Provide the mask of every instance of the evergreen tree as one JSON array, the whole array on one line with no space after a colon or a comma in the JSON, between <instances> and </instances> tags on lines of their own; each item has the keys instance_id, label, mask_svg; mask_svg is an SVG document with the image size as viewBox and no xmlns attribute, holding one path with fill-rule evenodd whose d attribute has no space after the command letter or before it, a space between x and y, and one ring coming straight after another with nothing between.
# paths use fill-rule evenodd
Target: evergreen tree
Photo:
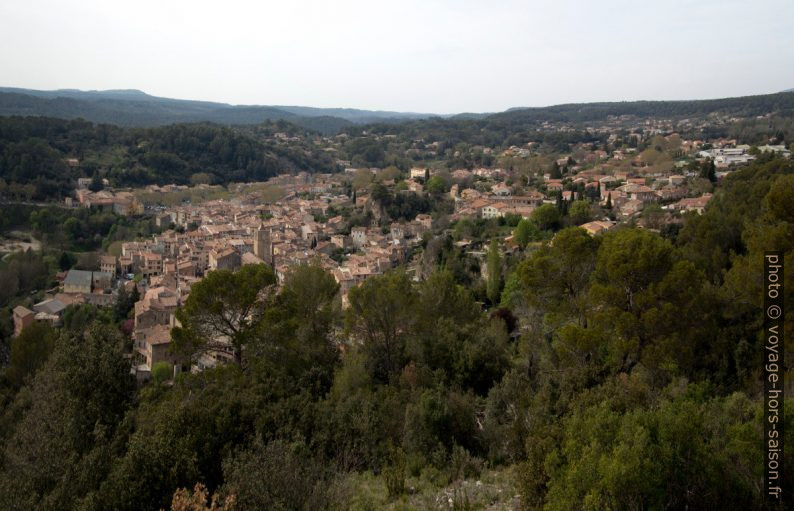
<instances>
[{"instance_id":1,"label":"evergreen tree","mask_svg":"<svg viewBox=\"0 0 794 511\"><path fill-rule=\"evenodd\" d=\"M555 160L552 165L551 169L550 176L553 179L561 179L562 175L560 168L557 162Z\"/></svg>"},{"instance_id":2,"label":"evergreen tree","mask_svg":"<svg viewBox=\"0 0 794 511\"><path fill-rule=\"evenodd\" d=\"M501 291L502 277L501 258L497 238L492 238L487 256L487 268L488 272L487 279L487 295L492 305L498 304Z\"/></svg>"},{"instance_id":3,"label":"evergreen tree","mask_svg":"<svg viewBox=\"0 0 794 511\"><path fill-rule=\"evenodd\" d=\"M96 192L101 191L104 187L103 182L99 174L100 173L95 173L89 186L89 191Z\"/></svg>"},{"instance_id":4,"label":"evergreen tree","mask_svg":"<svg viewBox=\"0 0 794 511\"><path fill-rule=\"evenodd\" d=\"M714 163L711 159L707 159L701 167L700 177L707 179L712 182L716 182L716 167Z\"/></svg>"}]
</instances>

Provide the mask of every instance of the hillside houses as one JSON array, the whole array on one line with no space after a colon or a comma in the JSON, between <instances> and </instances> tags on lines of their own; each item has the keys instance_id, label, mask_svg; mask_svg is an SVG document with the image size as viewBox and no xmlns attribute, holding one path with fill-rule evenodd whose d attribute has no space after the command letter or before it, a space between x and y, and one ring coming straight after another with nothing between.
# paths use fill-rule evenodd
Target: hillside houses
<instances>
[{"instance_id":1,"label":"hillside houses","mask_svg":"<svg viewBox=\"0 0 794 511\"><path fill-rule=\"evenodd\" d=\"M534 210L544 204L578 200L592 200L594 209L611 204L612 209L601 209L598 219L581 226L593 236L616 227L616 220L628 220L641 213L648 204L660 202L670 210L701 211L707 197L690 198L691 175L672 164L663 168L652 167L633 157L640 154L631 147L613 153L589 144L575 145L573 155L562 158L561 178L493 166L435 172L421 165L403 172L403 176L379 180L380 169L370 169L374 180L398 197L400 193L423 195L422 201L446 200L455 205L449 216L420 214L410 221L390 221L373 197L372 187L359 187L354 192L342 184L356 174L279 176L267 185L278 184L282 198L274 202L259 195L262 184L238 185L235 199L156 208L155 221L165 231L150 238L122 243L121 255L101 257L99 270L112 276L134 274L141 280L142 299L135 305L134 334L139 366L144 375L158 361L169 361L164 351L169 342L174 312L189 296L191 287L211 271L236 270L246 264L269 264L282 284L291 267L311 263L326 269L340 285L342 304L347 304L348 290L371 277L413 260L427 230L464 218L499 219L514 216L531 219ZM426 194L425 179L434 173L446 181L448 194ZM699 145L688 144L686 151L694 152ZM105 197L85 195L86 200Z\"/></svg>"}]
</instances>

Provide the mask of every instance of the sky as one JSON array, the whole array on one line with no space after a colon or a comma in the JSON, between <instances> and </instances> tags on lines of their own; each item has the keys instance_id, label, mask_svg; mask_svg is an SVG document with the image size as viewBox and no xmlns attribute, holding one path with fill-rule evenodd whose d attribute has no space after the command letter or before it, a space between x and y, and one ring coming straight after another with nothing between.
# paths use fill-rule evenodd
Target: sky
<instances>
[{"instance_id":1,"label":"sky","mask_svg":"<svg viewBox=\"0 0 794 511\"><path fill-rule=\"evenodd\" d=\"M721 1L480 1L402 0L392 1L298 0L264 1L142 0L1 0L0 5L0 85L47 90L69 88L88 90L139 89L156 96L225 102L233 104L294 105L438 113L491 112L522 106L540 106L575 102L713 98L770 93L794 87L794 4L791 0Z\"/></svg>"}]
</instances>

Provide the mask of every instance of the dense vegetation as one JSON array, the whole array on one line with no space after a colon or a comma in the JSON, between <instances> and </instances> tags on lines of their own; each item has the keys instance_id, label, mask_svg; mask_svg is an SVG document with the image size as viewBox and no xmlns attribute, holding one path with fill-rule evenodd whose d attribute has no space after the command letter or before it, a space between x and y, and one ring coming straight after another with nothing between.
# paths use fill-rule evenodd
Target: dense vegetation
<instances>
[{"instance_id":1,"label":"dense vegetation","mask_svg":"<svg viewBox=\"0 0 794 511\"><path fill-rule=\"evenodd\" d=\"M430 277L416 283L400 270L372 278L349 292L350 309L340 310L335 279L317 267L296 267L278 291L271 269L251 265L236 273L220 270L194 287L174 334L179 354L196 354L211 347L207 340L220 334L233 339L238 355L231 364L197 374L180 374L171 386L165 374L138 390L129 374L123 339L111 321L69 324L58 334L44 331L19 337L9 346L15 355L4 370L0 420L0 506L4 509L159 509L198 483L242 509L371 509L404 498L410 480L440 486L511 466L516 489L526 509L761 509L761 272L763 251L774 248L794 256L794 166L785 160L766 160L729 175L704 215L686 217L683 229L668 239L648 230L624 228L596 238L573 226L558 231L552 240L532 243L516 256L501 257L494 241L487 257L486 312L474 299L472 283L459 279L456 263L442 255ZM375 473L387 501L361 496L359 474ZM792 453L788 449L783 487L792 488ZM790 445L794 403L788 403L785 422ZM793 292L790 263L786 271L787 304Z\"/></svg>"},{"instance_id":2,"label":"dense vegetation","mask_svg":"<svg viewBox=\"0 0 794 511\"><path fill-rule=\"evenodd\" d=\"M794 115L794 95L788 91L774 94L704 100L612 102L558 105L549 107L531 108L516 108L493 115L489 119L513 124L549 121L574 122L605 120L610 116L627 116L665 118L675 118L699 116L715 113L740 117L753 117L771 112L790 117Z\"/></svg>"},{"instance_id":3,"label":"dense vegetation","mask_svg":"<svg viewBox=\"0 0 794 511\"><path fill-rule=\"evenodd\" d=\"M295 144L287 146L275 144L228 127L205 124L184 124L150 128L125 129L109 125L97 125L81 120L66 120L36 117L0 117L0 197L38 201L69 196L77 178L98 176L109 179L115 186L139 186L149 184L190 184L193 174L208 174L212 183L223 184L236 181L263 181L280 173L300 171L335 171L336 166L332 158L318 149ZM69 167L67 158L77 158L81 162L79 167Z\"/></svg>"}]
</instances>

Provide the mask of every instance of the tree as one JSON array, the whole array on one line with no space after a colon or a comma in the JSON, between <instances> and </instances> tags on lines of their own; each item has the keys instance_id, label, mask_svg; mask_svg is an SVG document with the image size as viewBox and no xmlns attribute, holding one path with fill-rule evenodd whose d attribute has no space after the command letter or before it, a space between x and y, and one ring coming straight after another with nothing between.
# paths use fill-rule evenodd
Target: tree
<instances>
[{"instance_id":1,"label":"tree","mask_svg":"<svg viewBox=\"0 0 794 511\"><path fill-rule=\"evenodd\" d=\"M660 236L649 231L637 229L625 229L606 234L599 249L590 299L599 306L593 315L593 323L610 333L612 341L609 356L613 370L629 372L639 363L652 370L664 364L674 365L682 370L690 370L697 361L699 350L706 349L715 329L705 307L703 276L691 262L683 260L673 246Z\"/></svg>"},{"instance_id":2,"label":"tree","mask_svg":"<svg viewBox=\"0 0 794 511\"><path fill-rule=\"evenodd\" d=\"M759 496L755 481L756 453L738 450L736 446L747 442L753 444L754 432L753 424L754 407L744 395L738 394L723 399L695 400L690 396L699 390L690 385L690 394L671 399L662 397L659 403L639 406L626 412L621 406L619 399L607 397L600 402L576 411L564 420L564 438L554 452L546 458L546 464L552 471L545 508L554 510L573 509L584 507L596 509L669 508L692 509L755 509Z\"/></svg>"},{"instance_id":3,"label":"tree","mask_svg":"<svg viewBox=\"0 0 794 511\"><path fill-rule=\"evenodd\" d=\"M101 191L104 187L102 179L99 173L95 173L88 187L90 191L95 192Z\"/></svg>"},{"instance_id":4,"label":"tree","mask_svg":"<svg viewBox=\"0 0 794 511\"><path fill-rule=\"evenodd\" d=\"M550 204L543 204L535 209L532 213L531 220L540 230L552 230L558 227L560 220L560 214L557 208Z\"/></svg>"},{"instance_id":5,"label":"tree","mask_svg":"<svg viewBox=\"0 0 794 511\"><path fill-rule=\"evenodd\" d=\"M207 185L212 184L213 178L211 174L204 172L196 173L191 175L190 180L191 184L196 185L200 185L202 184Z\"/></svg>"},{"instance_id":6,"label":"tree","mask_svg":"<svg viewBox=\"0 0 794 511\"><path fill-rule=\"evenodd\" d=\"M114 328L95 324L79 332L62 331L49 358L32 379L27 391L17 397L20 414L10 435L2 445L4 465L0 477L0 506L4 509L73 509L84 495L97 489L107 474L112 456L111 442L131 405L136 383L129 371L129 361L124 357L122 340Z\"/></svg>"},{"instance_id":7,"label":"tree","mask_svg":"<svg viewBox=\"0 0 794 511\"><path fill-rule=\"evenodd\" d=\"M5 369L5 373L8 379L17 386L21 386L26 378L32 377L41 366L45 363L53 348L58 333L45 322L36 321L23 329L21 333L11 341L10 358L9 365Z\"/></svg>"},{"instance_id":8,"label":"tree","mask_svg":"<svg viewBox=\"0 0 794 511\"><path fill-rule=\"evenodd\" d=\"M664 225L664 221L665 213L661 206L657 203L654 203L646 205L642 212L642 217L645 223L645 226L651 229L658 230Z\"/></svg>"},{"instance_id":9,"label":"tree","mask_svg":"<svg viewBox=\"0 0 794 511\"><path fill-rule=\"evenodd\" d=\"M701 169L699 175L702 178L707 179L713 183L716 182L716 167L713 161L709 158L701 165Z\"/></svg>"},{"instance_id":10,"label":"tree","mask_svg":"<svg viewBox=\"0 0 794 511\"><path fill-rule=\"evenodd\" d=\"M779 220L794 224L794 212L791 205L794 204L794 175L789 174L780 176L771 184L770 191L764 198L763 203L765 207L773 217Z\"/></svg>"},{"instance_id":11,"label":"tree","mask_svg":"<svg viewBox=\"0 0 794 511\"><path fill-rule=\"evenodd\" d=\"M428 192L434 195L439 195L443 193L447 190L447 185L445 181L441 176L435 175L428 180L425 185Z\"/></svg>"},{"instance_id":12,"label":"tree","mask_svg":"<svg viewBox=\"0 0 794 511\"><path fill-rule=\"evenodd\" d=\"M212 346L225 345L232 347L238 365L242 363L242 349L250 342L257 340L256 335L267 306L273 297L276 278L270 267L264 264L246 265L236 272L229 270L217 270L210 273L193 287L187 301L183 307L177 310L176 316L182 325L171 330L176 351L185 354L191 354Z\"/></svg>"},{"instance_id":13,"label":"tree","mask_svg":"<svg viewBox=\"0 0 794 511\"><path fill-rule=\"evenodd\" d=\"M586 314L588 309L587 296L591 277L596 265L596 258L600 240L587 234L586 230L576 227L562 229L555 237L553 243L545 244L519 265L517 271L526 294L526 298L530 304L541 307L548 315L547 320L553 321L558 317L560 322L568 322L572 317L583 326L586 322Z\"/></svg>"},{"instance_id":14,"label":"tree","mask_svg":"<svg viewBox=\"0 0 794 511\"><path fill-rule=\"evenodd\" d=\"M353 189L355 191L361 190L366 188L372 183L373 177L372 173L369 169L365 168L357 169L354 175L352 183Z\"/></svg>"},{"instance_id":15,"label":"tree","mask_svg":"<svg viewBox=\"0 0 794 511\"><path fill-rule=\"evenodd\" d=\"M239 452L223 464L225 483L221 492L229 498L233 496L237 507L241 509L265 509L279 511L327 509L330 503L329 484L332 471L284 442L276 441L265 445L259 437L250 449Z\"/></svg>"},{"instance_id":16,"label":"tree","mask_svg":"<svg viewBox=\"0 0 794 511\"><path fill-rule=\"evenodd\" d=\"M572 222L576 225L580 225L585 223L590 220L590 205L587 201L581 200L576 200L571 206L569 211L569 215Z\"/></svg>"},{"instance_id":17,"label":"tree","mask_svg":"<svg viewBox=\"0 0 794 511\"><path fill-rule=\"evenodd\" d=\"M68 217L64 222L62 226L64 231L69 237L70 240L76 240L83 233L84 229L80 224L79 220L73 217Z\"/></svg>"},{"instance_id":18,"label":"tree","mask_svg":"<svg viewBox=\"0 0 794 511\"><path fill-rule=\"evenodd\" d=\"M173 366L169 363L165 361L161 361L153 365L151 373L154 384L159 385L163 383L172 378L173 374Z\"/></svg>"},{"instance_id":19,"label":"tree","mask_svg":"<svg viewBox=\"0 0 794 511\"><path fill-rule=\"evenodd\" d=\"M515 242L519 248L524 249L530 241L535 241L539 239L541 234L536 224L527 219L520 220L513 233Z\"/></svg>"},{"instance_id":20,"label":"tree","mask_svg":"<svg viewBox=\"0 0 794 511\"><path fill-rule=\"evenodd\" d=\"M106 324L112 323L113 317L109 310L88 304L73 304L66 307L63 314L63 325L65 329L77 332L84 330L93 322L97 321Z\"/></svg>"},{"instance_id":21,"label":"tree","mask_svg":"<svg viewBox=\"0 0 794 511\"><path fill-rule=\"evenodd\" d=\"M133 293L128 293L125 285L121 285L117 297L116 302L114 305L114 314L117 321L121 321L127 318L139 298L139 295L137 291L137 285L133 285Z\"/></svg>"},{"instance_id":22,"label":"tree","mask_svg":"<svg viewBox=\"0 0 794 511\"><path fill-rule=\"evenodd\" d=\"M415 317L414 310L416 295L408 276L403 271L393 271L380 276L372 277L364 281L361 285L350 290L349 297L350 306L346 319L347 327L362 341L368 369L375 380L386 384L402 369L405 358L405 341Z\"/></svg>"},{"instance_id":23,"label":"tree","mask_svg":"<svg viewBox=\"0 0 794 511\"><path fill-rule=\"evenodd\" d=\"M314 370L330 381L335 366L338 360L339 351L332 333L341 324L341 301L338 294L339 286L333 277L319 266L309 265L301 265L291 268L285 277L283 288L269 309L259 335L270 339L270 350L267 346L258 347L258 355L268 355L269 363L288 371L294 379L305 371Z\"/></svg>"},{"instance_id":24,"label":"tree","mask_svg":"<svg viewBox=\"0 0 794 511\"><path fill-rule=\"evenodd\" d=\"M551 180L552 179L561 179L562 175L561 170L557 161L554 161L551 168L550 173Z\"/></svg>"},{"instance_id":25,"label":"tree","mask_svg":"<svg viewBox=\"0 0 794 511\"><path fill-rule=\"evenodd\" d=\"M487 255L487 268L488 272L487 279L487 295L492 305L498 305L501 291L502 281L502 263L500 254L498 241L494 237L491 241Z\"/></svg>"},{"instance_id":26,"label":"tree","mask_svg":"<svg viewBox=\"0 0 794 511\"><path fill-rule=\"evenodd\" d=\"M76 262L76 258L67 251L63 251L60 256L58 262L59 268L61 271L65 271L71 268L74 263Z\"/></svg>"}]
</instances>

